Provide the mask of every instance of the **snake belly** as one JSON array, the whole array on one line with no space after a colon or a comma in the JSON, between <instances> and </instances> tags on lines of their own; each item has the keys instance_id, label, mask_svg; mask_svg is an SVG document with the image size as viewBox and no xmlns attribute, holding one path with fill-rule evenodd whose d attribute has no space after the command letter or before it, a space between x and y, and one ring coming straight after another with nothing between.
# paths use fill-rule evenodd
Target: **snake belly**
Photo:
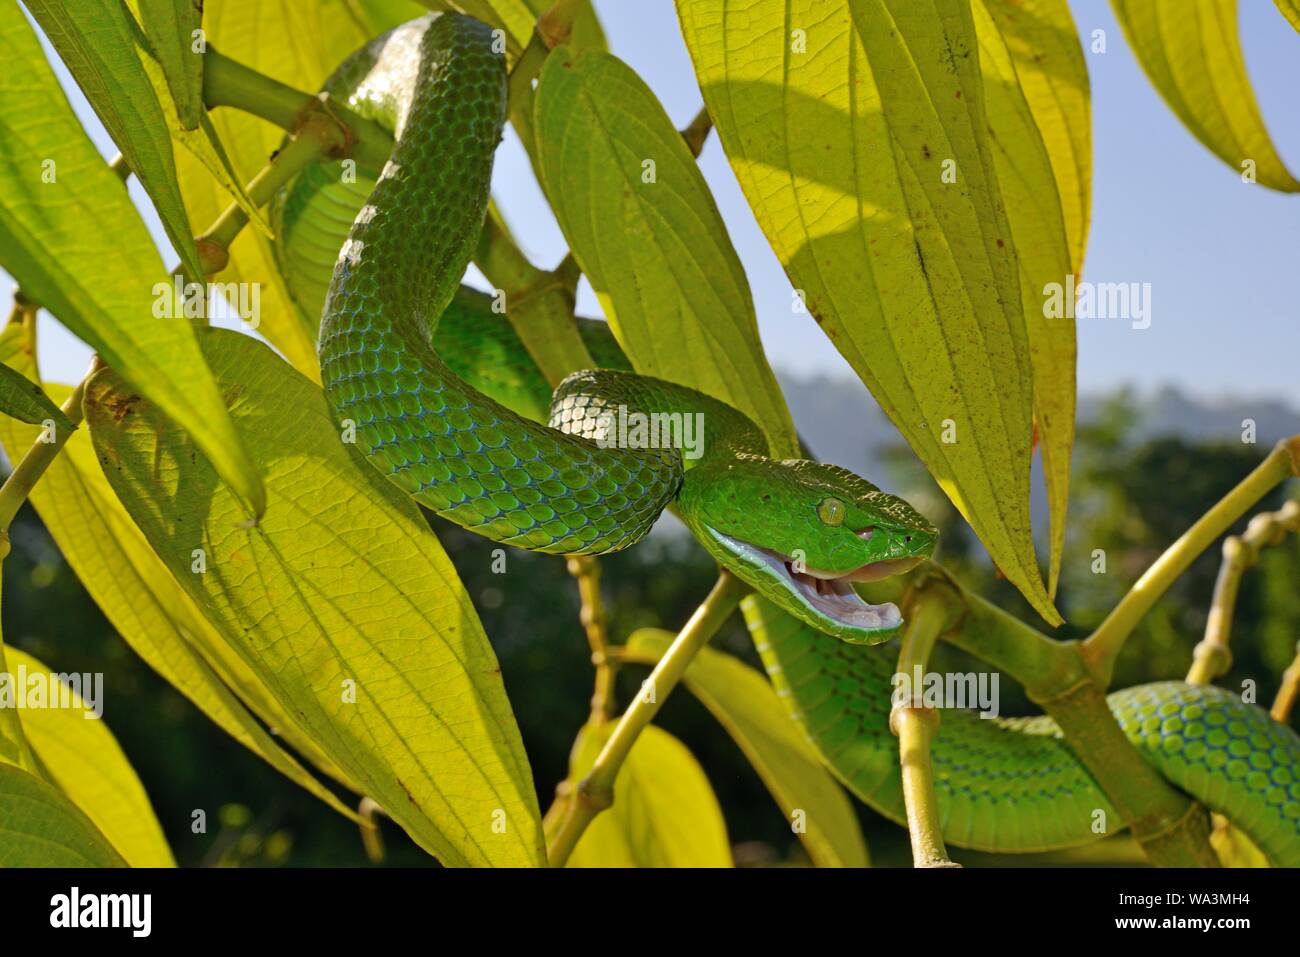
<instances>
[{"instance_id":1,"label":"snake belly","mask_svg":"<svg viewBox=\"0 0 1300 957\"><path fill-rule=\"evenodd\" d=\"M352 109L393 129L397 145L379 178L350 180L329 162L307 170L276 199L277 257L306 323L321 315L319 351L326 395L372 465L428 508L493 540L559 554L599 554L639 540L683 484L681 455L669 450L611 448L546 425L552 392L506 321L482 294L458 287L486 212L491 163L505 114L505 71L487 26L467 17L446 13L411 22L358 51L330 80ZM1277 864L1300 867L1300 738L1222 689L1163 681L1112 694L1108 701L1129 738L1168 780L1233 821ZM971 712L946 712L933 751L945 839L958 846L1006 853L1064 848L1096 840L1097 811L1122 827L1111 805L1047 718L982 720ZM746 619L774 685L829 767L863 800L893 820L904 820L896 741L888 729L893 657L890 651L831 640L757 595L746 601ZM557 404L581 434L590 401L682 408L703 402L722 425L714 445L724 454L767 454L743 417L697 393L632 375L587 373L584 385ZM603 323L583 322L579 329L600 367L630 369Z\"/></svg>"}]
</instances>

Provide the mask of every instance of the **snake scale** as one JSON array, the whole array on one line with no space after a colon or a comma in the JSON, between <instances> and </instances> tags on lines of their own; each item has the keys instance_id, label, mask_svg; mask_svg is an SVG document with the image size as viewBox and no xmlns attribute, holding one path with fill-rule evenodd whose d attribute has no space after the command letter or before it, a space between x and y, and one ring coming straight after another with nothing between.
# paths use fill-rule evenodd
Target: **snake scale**
<instances>
[{"instance_id":1,"label":"snake scale","mask_svg":"<svg viewBox=\"0 0 1300 957\"><path fill-rule=\"evenodd\" d=\"M937 533L910 505L843 469L813 461L773 461L761 430L736 410L699 392L634 373L604 324L580 319L580 331L601 368L573 374L552 392L506 321L483 295L459 286L484 222L493 159L506 113L506 68L486 25L450 12L420 18L373 41L344 62L325 85L332 95L395 132L393 155L376 179L342 177L338 163L321 161L286 185L273 204L279 262L304 318L320 317L319 352L327 400L373 466L431 511L493 540L555 555L603 554L632 545L671 505L706 550L754 589L745 615L773 684L828 765L861 799L891 818L903 818L896 740L887 728L894 654L875 645L894 637L903 621L895 605L867 605L851 584L902 572L931 554ZM1111 694L1110 705L1129 738L1169 781L1232 820L1277 864L1300 866L1300 737L1223 689L1163 681ZM933 754L945 839L958 846L1009 852L1062 848L1095 840L1098 810L1118 829L1115 811L1047 718L982 720L972 712L946 712ZM619 409L647 415L703 414L703 455L689 461L678 448L611 442L613 415Z\"/></svg>"}]
</instances>

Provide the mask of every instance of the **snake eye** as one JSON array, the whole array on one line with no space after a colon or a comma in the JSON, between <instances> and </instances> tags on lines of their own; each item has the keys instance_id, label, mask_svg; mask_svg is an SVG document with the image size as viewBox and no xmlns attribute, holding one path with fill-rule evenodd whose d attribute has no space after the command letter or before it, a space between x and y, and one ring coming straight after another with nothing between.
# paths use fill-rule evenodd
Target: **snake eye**
<instances>
[{"instance_id":1,"label":"snake eye","mask_svg":"<svg viewBox=\"0 0 1300 957\"><path fill-rule=\"evenodd\" d=\"M843 523L845 516L846 510L843 502L835 498L826 498L818 506L818 516L826 525L837 526Z\"/></svg>"}]
</instances>

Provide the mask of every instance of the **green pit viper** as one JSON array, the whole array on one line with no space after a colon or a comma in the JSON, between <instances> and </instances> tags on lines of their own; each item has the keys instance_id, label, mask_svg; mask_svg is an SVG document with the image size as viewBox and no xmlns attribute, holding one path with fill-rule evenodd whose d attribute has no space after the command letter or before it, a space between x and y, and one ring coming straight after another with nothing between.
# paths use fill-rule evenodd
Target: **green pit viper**
<instances>
[{"instance_id":1,"label":"green pit viper","mask_svg":"<svg viewBox=\"0 0 1300 957\"><path fill-rule=\"evenodd\" d=\"M635 374L603 322L579 320L581 333L600 368L572 374L552 392L507 322L483 295L459 285L484 224L493 159L506 115L506 71L488 26L459 14L437 14L403 25L356 51L325 84L329 94L395 133L391 159L376 179L344 177L337 162L322 162L300 173L272 205L279 263L304 318L320 317L319 356L327 399L372 466L430 510L493 541L560 555L602 555L635 544L670 505L711 556L753 588L744 612L771 680L823 759L860 798L889 817L904 819L897 747L888 725L894 655L875 645L895 635L903 621L895 605L867 605L851 584L901 572L932 554L937 531L909 505L843 469L810 461L773 461L760 428L730 406L687 388ZM1133 743L1168 780L1233 821L1278 865L1300 866L1300 738L1261 710L1216 687L1160 682L1111 694L1110 707ZM971 711L946 713L932 752L945 839L958 846L1010 853L1061 848L1097 840L1096 821L1123 826L1111 805L1047 718L983 720ZM704 455L688 462L678 449L617 447L609 442L610 415L621 406L633 413L703 413Z\"/></svg>"}]
</instances>

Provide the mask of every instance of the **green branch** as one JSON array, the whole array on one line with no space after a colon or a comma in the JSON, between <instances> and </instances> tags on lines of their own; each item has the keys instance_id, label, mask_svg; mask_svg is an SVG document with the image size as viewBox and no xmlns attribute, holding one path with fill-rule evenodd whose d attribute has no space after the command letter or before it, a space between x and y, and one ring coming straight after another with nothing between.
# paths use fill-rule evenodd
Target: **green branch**
<instances>
[{"instance_id":1,"label":"green branch","mask_svg":"<svg viewBox=\"0 0 1300 957\"><path fill-rule=\"evenodd\" d=\"M694 658L736 608L749 587L724 569L713 588L657 664L632 703L622 715L588 773L567 798L564 818L549 842L548 856L552 867L563 867L591 821L602 811L612 805L615 779L641 731L651 722Z\"/></svg>"},{"instance_id":2,"label":"green branch","mask_svg":"<svg viewBox=\"0 0 1300 957\"><path fill-rule=\"evenodd\" d=\"M580 336L574 318L576 270L560 267L552 271L542 270L532 264L518 247L494 206L489 211L473 262L504 296L507 317L526 350L553 388L571 372L594 367L595 363Z\"/></svg>"},{"instance_id":3,"label":"green branch","mask_svg":"<svg viewBox=\"0 0 1300 957\"><path fill-rule=\"evenodd\" d=\"M55 459L82 419L82 399L87 379L83 379L60 407L73 428L51 427L50 433L43 431L16 466L0 488L0 533L3 537L0 547L3 551L2 558L9 553L8 530L16 514L48 467Z\"/></svg>"},{"instance_id":4,"label":"green branch","mask_svg":"<svg viewBox=\"0 0 1300 957\"><path fill-rule=\"evenodd\" d=\"M209 46L204 56L203 97L207 108L230 107L258 116L291 133L297 133L312 116L324 118L336 126L343 141L340 154L355 159L360 168L371 175L377 175L383 168L392 152L393 140L391 134L376 122L363 118L325 93L311 95L284 84L221 54Z\"/></svg>"},{"instance_id":5,"label":"green branch","mask_svg":"<svg viewBox=\"0 0 1300 957\"><path fill-rule=\"evenodd\" d=\"M1296 655L1291 664L1284 673L1279 690L1275 698L1271 711L1272 718L1282 724L1287 724L1297 700L1300 696L1300 642L1296 648Z\"/></svg>"},{"instance_id":6,"label":"green branch","mask_svg":"<svg viewBox=\"0 0 1300 957\"><path fill-rule=\"evenodd\" d=\"M948 857L942 835L942 823L934 787L934 776L931 758L931 741L939 731L940 717L938 711L923 704L921 687L913 687L910 702L895 701L890 712L889 725L899 742L902 788L914 864L916 868L957 867ZM896 672L910 681L917 670L925 673L931 651L940 634L953 623L954 602L939 594L940 588L928 587L917 591L907 610L907 621L901 641Z\"/></svg>"},{"instance_id":7,"label":"green branch","mask_svg":"<svg viewBox=\"0 0 1300 957\"><path fill-rule=\"evenodd\" d=\"M1217 578L1203 640L1195 647L1193 664L1185 680L1192 684L1206 684L1227 673L1231 666L1232 658L1229 645L1240 583L1244 573L1258 561L1263 548L1281 543L1289 533L1300 532L1300 501L1288 501L1279 511L1262 513L1253 517L1243 535L1227 537L1223 545L1223 558Z\"/></svg>"},{"instance_id":8,"label":"green branch","mask_svg":"<svg viewBox=\"0 0 1300 957\"><path fill-rule=\"evenodd\" d=\"M614 708L614 685L617 674L618 663L610 653L605 609L600 590L601 566L596 558L589 556L572 556L567 559L567 569L577 582L581 604L580 619L588 640L595 677L591 708L591 720L595 723L603 723L612 717Z\"/></svg>"},{"instance_id":9,"label":"green branch","mask_svg":"<svg viewBox=\"0 0 1300 957\"><path fill-rule=\"evenodd\" d=\"M246 194L254 205L262 206L269 202L280 189L301 171L323 157L337 154L348 142L347 134L334 121L319 114L309 114L289 141L246 186ZM249 221L248 212L233 201L211 226L195 239L206 275L215 275L228 265L230 247Z\"/></svg>"},{"instance_id":10,"label":"green branch","mask_svg":"<svg viewBox=\"0 0 1300 957\"><path fill-rule=\"evenodd\" d=\"M1109 684L1116 660L1128 636L1174 581L1217 539L1235 522L1266 495L1289 477L1300 474L1300 435L1278 443L1264 462L1222 499L1161 555L1139 579L1100 626L1083 643L1082 651L1084 659L1099 678L1103 687Z\"/></svg>"},{"instance_id":11,"label":"green branch","mask_svg":"<svg viewBox=\"0 0 1300 957\"><path fill-rule=\"evenodd\" d=\"M952 614L965 616L943 638L996 667L1024 686L1029 697L1060 725L1066 741L1097 782L1154 864L1166 866L1214 866L1217 862L1208 844L1208 818L1203 808L1175 789L1144 759L1120 729L1106 702L1104 690L1083 658L1080 643L1056 641L957 584L940 566L930 563L903 577L874 584L863 590L870 601L913 602L913 596L930 589L929 579L938 576L954 587L939 592Z\"/></svg>"}]
</instances>

